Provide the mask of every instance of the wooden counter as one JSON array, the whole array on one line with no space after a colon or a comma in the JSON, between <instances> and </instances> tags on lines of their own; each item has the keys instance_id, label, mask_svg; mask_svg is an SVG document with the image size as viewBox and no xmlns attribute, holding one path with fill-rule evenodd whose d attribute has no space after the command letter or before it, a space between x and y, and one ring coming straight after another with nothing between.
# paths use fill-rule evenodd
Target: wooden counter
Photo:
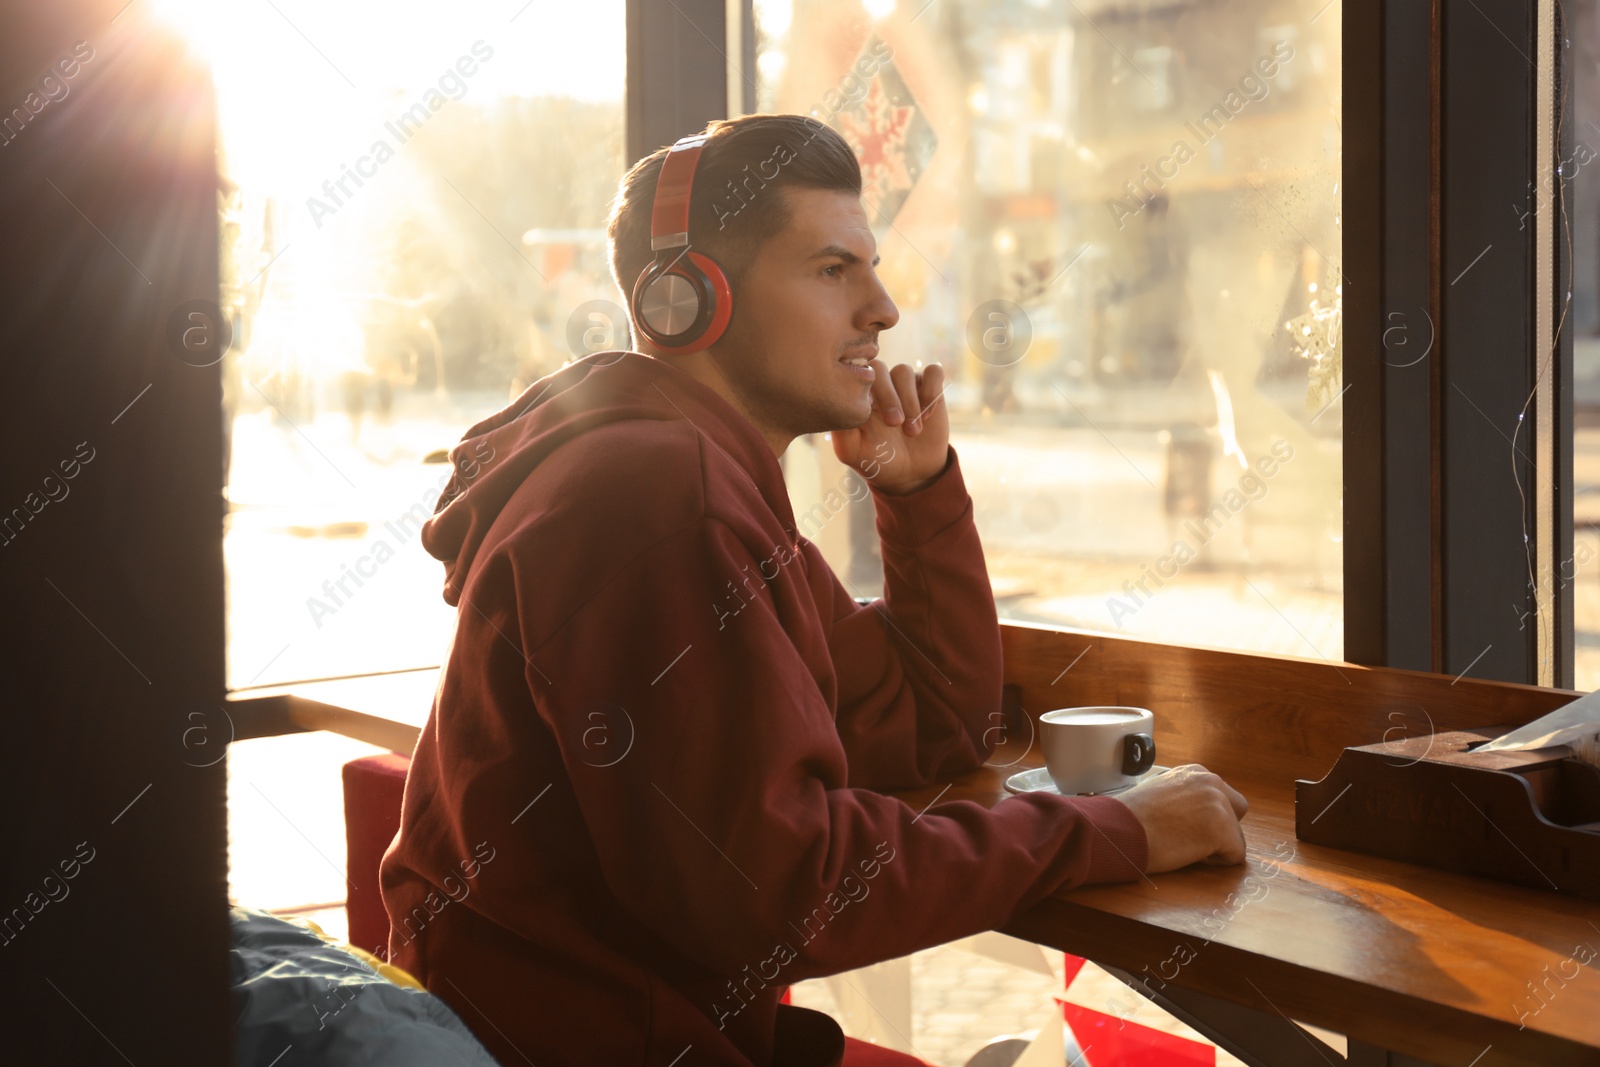
<instances>
[{"instance_id":1,"label":"wooden counter","mask_svg":"<svg viewBox=\"0 0 1600 1067\"><path fill-rule=\"evenodd\" d=\"M1245 793L1252 805L1245 822L1248 864L1229 867L1196 866L1122 885L1085 888L1052 896L1007 926L1004 932L1091 959L1136 977L1168 1007L1227 1018L1230 1004L1252 1009L1223 1021L1239 1032L1279 1030L1250 1037L1264 1062L1340 1062L1287 1020L1292 1017L1351 1037L1351 1063L1475 1065L1600 1064L1600 904L1300 842L1295 838L1294 780L1323 778L1344 747L1487 724L1527 722L1572 699L1575 693L1390 670L1147 644L1113 637L1007 624L1004 628L1008 686L1031 720L1052 708L1097 704L1147 707L1155 711L1158 764L1202 763ZM941 798L1003 803L1005 776L1043 761L1025 723L984 768L961 777ZM941 786L897 794L919 808L937 795Z\"/></svg>"},{"instance_id":2,"label":"wooden counter","mask_svg":"<svg viewBox=\"0 0 1600 1067\"><path fill-rule=\"evenodd\" d=\"M1424 1062L1469 1067L1600 1062L1600 904L1298 842L1294 830L1294 780L1323 778L1344 747L1490 724L1527 722L1572 699L1575 693L1399 671L1161 645L1008 622L1003 627L1009 693L1030 721L1051 708L1096 704L1133 705L1154 710L1159 764L1200 763L1220 774L1249 797L1246 866L1189 868L1122 885L1079 889L1051 897L1010 924L1004 932L1082 956L1144 983L1137 988L1236 1053L1260 1063L1339 1063L1338 1056L1286 1020L1292 1018L1350 1036L1350 1064L1398 1065ZM436 670L387 677L313 683L260 692L239 737L291 729L330 729L408 752L429 710ZM1021 720L987 766L945 784L897 794L919 809L934 799L1003 803L1005 776L1043 762L1027 721Z\"/></svg>"}]
</instances>

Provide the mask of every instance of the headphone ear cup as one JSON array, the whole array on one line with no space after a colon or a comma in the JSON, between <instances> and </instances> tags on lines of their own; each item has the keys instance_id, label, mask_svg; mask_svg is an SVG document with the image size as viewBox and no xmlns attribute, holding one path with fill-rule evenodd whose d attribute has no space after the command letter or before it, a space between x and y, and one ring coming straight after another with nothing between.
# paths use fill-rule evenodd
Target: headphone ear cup
<instances>
[{"instance_id":1,"label":"headphone ear cup","mask_svg":"<svg viewBox=\"0 0 1600 1067\"><path fill-rule=\"evenodd\" d=\"M712 345L723 337L731 321L734 308L734 302L731 284L719 263L712 257L691 251L687 257L699 268L714 299L714 306L704 334L696 343L696 350Z\"/></svg>"},{"instance_id":2,"label":"headphone ear cup","mask_svg":"<svg viewBox=\"0 0 1600 1067\"><path fill-rule=\"evenodd\" d=\"M725 273L717 262L709 256L690 251L669 261L658 259L643 271L635 285L630 301L633 318L642 334L666 354L687 354L707 348L723 336L732 316L732 292Z\"/></svg>"},{"instance_id":3,"label":"headphone ear cup","mask_svg":"<svg viewBox=\"0 0 1600 1067\"><path fill-rule=\"evenodd\" d=\"M675 267L665 270L653 264L641 277L636 285L633 299L635 313L644 334L658 344L667 343L668 338L681 338L690 331L702 314L702 288L690 274Z\"/></svg>"}]
</instances>

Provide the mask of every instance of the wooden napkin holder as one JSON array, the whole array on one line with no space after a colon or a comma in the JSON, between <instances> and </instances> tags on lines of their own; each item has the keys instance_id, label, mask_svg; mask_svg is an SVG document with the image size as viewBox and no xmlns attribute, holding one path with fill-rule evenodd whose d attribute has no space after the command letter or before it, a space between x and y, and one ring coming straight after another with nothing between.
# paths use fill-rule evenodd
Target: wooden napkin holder
<instances>
[{"instance_id":1,"label":"wooden napkin holder","mask_svg":"<svg viewBox=\"0 0 1600 1067\"><path fill-rule=\"evenodd\" d=\"M1296 781L1296 833L1300 840L1600 901L1600 770L1571 758L1565 745L1535 751L1475 753L1472 748L1515 728L1507 725L1439 733L1344 749L1329 774L1320 781Z\"/></svg>"}]
</instances>

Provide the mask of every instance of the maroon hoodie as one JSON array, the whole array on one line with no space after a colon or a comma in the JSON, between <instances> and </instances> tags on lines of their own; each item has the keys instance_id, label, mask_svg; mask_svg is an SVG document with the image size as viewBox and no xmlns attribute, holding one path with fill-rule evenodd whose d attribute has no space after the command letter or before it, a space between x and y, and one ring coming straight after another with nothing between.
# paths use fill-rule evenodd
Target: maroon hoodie
<instances>
[{"instance_id":1,"label":"maroon hoodie","mask_svg":"<svg viewBox=\"0 0 1600 1067\"><path fill-rule=\"evenodd\" d=\"M970 502L955 452L933 484L903 497L872 490L886 576L885 599L860 607L796 525L778 460L760 431L715 392L663 360L636 353L592 354L533 384L513 405L473 427L452 453L457 472L422 536L429 552L446 563L445 600L459 608L457 629L406 783L401 827L381 866L392 958L453 1006L503 1064L762 1065L788 1061L773 1032L794 1033L778 998L788 984L871 964L996 927L1058 888L1139 878L1148 855L1141 823L1114 797L1013 796L993 808L952 800L920 811L877 790L922 786L978 767L988 755L1002 689L1001 635Z\"/></svg>"}]
</instances>

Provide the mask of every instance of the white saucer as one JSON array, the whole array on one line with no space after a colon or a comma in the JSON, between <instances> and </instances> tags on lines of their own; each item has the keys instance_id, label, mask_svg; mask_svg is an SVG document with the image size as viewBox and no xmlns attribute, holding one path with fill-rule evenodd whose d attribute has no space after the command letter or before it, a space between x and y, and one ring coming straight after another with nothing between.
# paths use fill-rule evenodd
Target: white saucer
<instances>
[{"instance_id":1,"label":"white saucer","mask_svg":"<svg viewBox=\"0 0 1600 1067\"><path fill-rule=\"evenodd\" d=\"M1012 775L1004 783L1005 789L1014 794L1029 792L1045 792L1062 795L1053 782L1046 767L1039 767ZM1166 772L1171 769L1160 765L1153 767L1139 778ZM1101 794L1085 793L1075 795L1112 795L1131 787L1131 785L1108 790Z\"/></svg>"}]
</instances>

